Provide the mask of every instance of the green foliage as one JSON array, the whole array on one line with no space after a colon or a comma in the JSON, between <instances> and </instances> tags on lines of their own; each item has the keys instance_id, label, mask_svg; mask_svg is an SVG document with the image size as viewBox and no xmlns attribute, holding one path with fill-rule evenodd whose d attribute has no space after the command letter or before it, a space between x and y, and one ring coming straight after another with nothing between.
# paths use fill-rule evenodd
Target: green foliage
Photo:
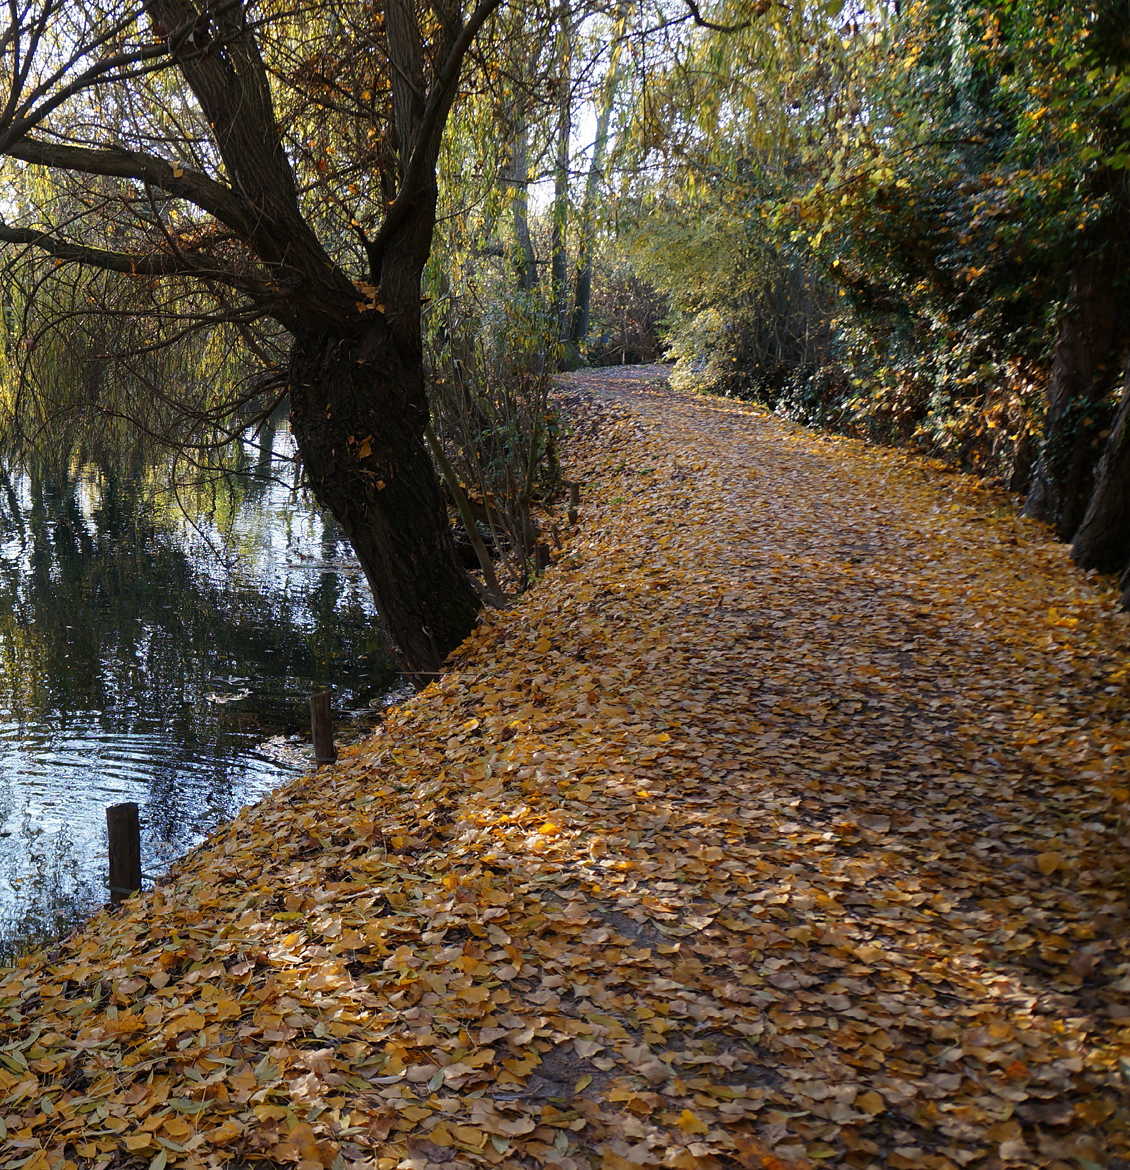
<instances>
[{"instance_id":1,"label":"green foliage","mask_svg":"<svg viewBox=\"0 0 1130 1170\"><path fill-rule=\"evenodd\" d=\"M1078 259L1130 234L1127 164L1130 159L1130 44L1123 0L1079 8L1038 0L917 0L898 13L877 5L850 16L837 6L763 22L735 36L701 32L661 84L637 130L638 158L661 159L661 174L624 241L648 278L671 297L668 341L678 383L718 393L756 397L797 417L921 447L1024 488L1038 450L1055 337ZM666 110L674 130L665 143L655 131L654 110ZM1119 379L1111 369L1109 411ZM743 50L753 67L736 69Z\"/></svg>"},{"instance_id":2,"label":"green foliage","mask_svg":"<svg viewBox=\"0 0 1130 1170\"><path fill-rule=\"evenodd\" d=\"M836 276L843 290L845 311L837 323L857 391L848 404L852 418L869 430L912 440L969 466L1003 475L1023 487L1039 427L1057 320L1075 258L1104 217L1123 213L1094 143L1117 139L1109 106L1096 105L1088 85L1102 21L1086 13L1044 3L982 5L933 0L913 5L888 34L889 49L859 81L867 100L881 116L847 140L841 168L810 186L786 207L797 239L808 244ZM1113 120L1124 124L1125 107Z\"/></svg>"},{"instance_id":3,"label":"green foliage","mask_svg":"<svg viewBox=\"0 0 1130 1170\"><path fill-rule=\"evenodd\" d=\"M0 333L5 357L0 369L0 455L60 471L76 462L136 468L160 461L171 482L229 467L242 450L232 439L255 428L282 392L254 358L282 360L278 336L261 327L255 337L255 356L248 353L249 332L235 323L207 320L208 302L197 289L176 282L77 270L30 258L4 282L2 294L6 308ZM202 324L195 327L185 319L199 312Z\"/></svg>"}]
</instances>

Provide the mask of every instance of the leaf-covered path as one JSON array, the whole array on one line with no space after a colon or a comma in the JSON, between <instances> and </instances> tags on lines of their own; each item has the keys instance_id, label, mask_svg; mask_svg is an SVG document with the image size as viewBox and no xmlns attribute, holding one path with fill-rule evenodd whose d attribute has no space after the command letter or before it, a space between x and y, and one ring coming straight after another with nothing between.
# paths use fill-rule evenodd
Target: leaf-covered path
<instances>
[{"instance_id":1,"label":"leaf-covered path","mask_svg":"<svg viewBox=\"0 0 1130 1170\"><path fill-rule=\"evenodd\" d=\"M1105 1167L1130 1164L1125 1085L1130 1074L1127 627L1109 588L1074 571L1065 550L976 484L905 455L810 433L735 403L679 397L640 373L585 373L568 382L605 400L600 410L577 401L571 472L584 481L581 522L538 587L473 635L444 679L391 714L378 737L244 814L162 887L0 979L0 1084L8 1165L455 1167Z\"/></svg>"}]
</instances>

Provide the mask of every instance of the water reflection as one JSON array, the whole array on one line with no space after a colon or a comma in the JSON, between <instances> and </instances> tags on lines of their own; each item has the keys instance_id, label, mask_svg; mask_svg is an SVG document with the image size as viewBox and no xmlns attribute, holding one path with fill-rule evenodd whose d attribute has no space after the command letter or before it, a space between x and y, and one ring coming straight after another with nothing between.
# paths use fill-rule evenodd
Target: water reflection
<instances>
[{"instance_id":1,"label":"water reflection","mask_svg":"<svg viewBox=\"0 0 1130 1170\"><path fill-rule=\"evenodd\" d=\"M305 729L305 702L312 687L331 683L340 704L361 708L396 677L373 626L369 596L347 546L331 522L290 486L289 437L282 429L264 451L244 451L244 473L195 498L190 520L139 471L125 476L90 467L51 474L0 473L0 954L38 937L55 935L105 899L105 805L128 799L141 804L144 870L155 875L211 829L290 773L259 746L267 736Z\"/></svg>"}]
</instances>

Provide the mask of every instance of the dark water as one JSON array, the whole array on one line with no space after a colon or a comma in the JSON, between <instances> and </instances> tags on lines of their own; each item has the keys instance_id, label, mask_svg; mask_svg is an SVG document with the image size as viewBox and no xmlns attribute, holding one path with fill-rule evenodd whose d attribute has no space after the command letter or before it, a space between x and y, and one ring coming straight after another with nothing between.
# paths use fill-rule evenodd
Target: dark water
<instances>
[{"instance_id":1,"label":"dark water","mask_svg":"<svg viewBox=\"0 0 1130 1170\"><path fill-rule=\"evenodd\" d=\"M274 478L233 477L197 499L186 518L153 474L122 477L87 468L50 476L0 475L0 959L38 939L56 936L106 899L105 806L130 799L141 806L144 872L157 875L215 826L295 772L302 747L279 750L280 741L307 731L307 696L316 685L333 685L335 708L363 709L394 683L395 675L374 628L369 595L348 547L329 519L285 482L295 476L292 464L259 462ZM283 433L271 443L284 456L290 439Z\"/></svg>"}]
</instances>

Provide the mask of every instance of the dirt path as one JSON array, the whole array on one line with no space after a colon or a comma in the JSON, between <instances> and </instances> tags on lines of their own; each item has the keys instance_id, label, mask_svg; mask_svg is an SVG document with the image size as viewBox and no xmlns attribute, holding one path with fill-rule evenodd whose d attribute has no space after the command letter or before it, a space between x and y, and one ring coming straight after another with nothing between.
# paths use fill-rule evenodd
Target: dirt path
<instances>
[{"instance_id":1,"label":"dirt path","mask_svg":"<svg viewBox=\"0 0 1130 1170\"><path fill-rule=\"evenodd\" d=\"M975 484L910 457L804 431L735 403L675 396L642 372L588 372L566 379L566 392L605 400L579 413L569 472L583 481L581 521L541 583L513 609L489 617L438 683L391 715L378 737L247 813L187 862L171 884L0 980L0 1074L10 1165L455 1167L1041 1167L1086 1170L1130 1166L1125 1084L1130 1071L1127 624L1110 589L1077 573L1063 548Z\"/></svg>"}]
</instances>

